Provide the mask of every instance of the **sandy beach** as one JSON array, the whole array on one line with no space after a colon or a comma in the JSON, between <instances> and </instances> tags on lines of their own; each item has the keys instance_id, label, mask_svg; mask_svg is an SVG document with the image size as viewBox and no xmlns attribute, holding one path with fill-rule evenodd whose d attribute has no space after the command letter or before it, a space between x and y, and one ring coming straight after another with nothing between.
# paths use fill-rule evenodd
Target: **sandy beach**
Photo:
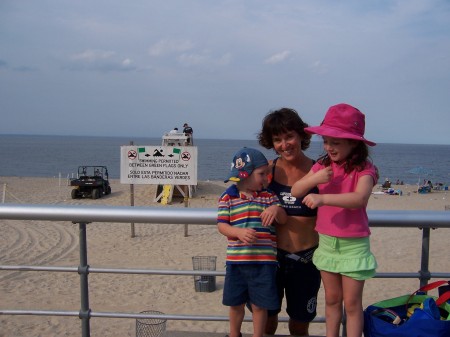
<instances>
[{"instance_id":1,"label":"sandy beach","mask_svg":"<svg viewBox=\"0 0 450 337\"><path fill-rule=\"evenodd\" d=\"M135 224L136 237L130 238L130 224L104 223L88 224L88 241L89 263L90 267L115 268L140 268L192 270L192 256L217 256L217 270L224 270L226 239L217 232L215 225L189 225L187 238L181 225ZM221 304L223 277L217 277L217 290L209 293L195 291L193 276L174 276L90 274L90 307L95 311L137 312L155 310L168 314L227 315L228 309ZM2 265L77 266L79 262L78 239L78 225L64 222L26 221L0 220L0 257ZM79 275L73 273L18 272L0 271L0 305L1 309L79 310ZM71 199L69 187L65 179L50 178L0 177L0 184L6 203L32 204L130 206L130 187L115 180L111 181L112 194L96 200L88 199ZM372 249L379 263L378 272L417 272L420 268L421 238L422 232L417 228L403 229L373 228L371 239ZM1 316L0 321L0 337L23 336L81 336L80 322L78 318L36 316ZM392 186L403 191L401 195L373 194L370 199L368 210L431 210L442 211L450 208L450 196L447 191L435 191L425 194L416 193L417 185ZM366 282L364 297L364 306L389 297L402 295L417 288L419 280L389 279L373 279ZM439 229L431 231L430 270L436 272L448 272L450 268L449 252L448 243L448 229ZM91 322L91 336L135 336L135 319L93 318ZM189 200L189 208L215 208L217 199L226 186L222 181L203 181L198 184L194 197ZM225 333L229 330L227 322L171 321L167 322L167 331L203 331ZM174 199L171 205L163 205L154 201L156 194L156 185L134 185L135 206L167 207L176 208L185 206L181 199ZM324 334L324 324L311 324L311 334ZM323 293L321 289L318 300L318 316L324 316ZM286 323L281 323L278 334L288 334ZM245 323L244 332L251 331L250 323ZM377 185L373 192L382 191Z\"/></svg>"}]
</instances>

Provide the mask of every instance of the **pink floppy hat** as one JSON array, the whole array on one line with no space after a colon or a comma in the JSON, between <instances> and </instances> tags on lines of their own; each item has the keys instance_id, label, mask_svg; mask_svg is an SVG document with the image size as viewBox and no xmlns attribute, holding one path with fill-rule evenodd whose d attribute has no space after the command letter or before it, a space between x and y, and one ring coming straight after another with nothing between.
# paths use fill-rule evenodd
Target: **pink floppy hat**
<instances>
[{"instance_id":1,"label":"pink floppy hat","mask_svg":"<svg viewBox=\"0 0 450 337\"><path fill-rule=\"evenodd\" d=\"M327 112L320 126L308 127L304 129L307 133L336 138L351 139L363 141L365 143L370 146L374 146L377 144L364 138L365 126L365 115L353 106L343 103L341 103L330 107Z\"/></svg>"}]
</instances>

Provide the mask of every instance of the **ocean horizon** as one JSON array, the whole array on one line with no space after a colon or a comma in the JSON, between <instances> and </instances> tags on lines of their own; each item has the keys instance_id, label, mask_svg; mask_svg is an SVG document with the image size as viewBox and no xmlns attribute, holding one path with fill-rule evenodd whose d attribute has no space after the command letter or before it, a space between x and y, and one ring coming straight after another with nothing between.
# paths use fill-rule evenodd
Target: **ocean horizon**
<instances>
[{"instance_id":1,"label":"ocean horizon","mask_svg":"<svg viewBox=\"0 0 450 337\"><path fill-rule=\"evenodd\" d=\"M0 135L0 137L71 137L76 138L80 137L85 138L102 138L125 139L129 139L129 141L133 141L135 139L144 140L142 139L148 140L147 139L161 143L162 137L152 136L142 136L130 137L121 135L115 136L107 136L85 135L79 135L41 134L9 134L5 133ZM419 145L442 146L447 146L447 144L435 143L407 143L397 142L393 143L381 142L376 142L377 145L381 144L390 145ZM217 140L227 141L231 139L226 138L197 138L196 136L195 140L202 141ZM312 143L321 143L320 136L314 135L313 134ZM252 141L256 140L256 133L254 139L232 139L234 141Z\"/></svg>"},{"instance_id":2,"label":"ocean horizon","mask_svg":"<svg viewBox=\"0 0 450 337\"><path fill-rule=\"evenodd\" d=\"M49 177L65 177L75 175L79 165L100 165L107 166L111 179L120 179L120 146L128 146L132 142L136 145L158 146L163 144L161 138L155 137L122 137L76 136L29 135L0 135L0 176ZM424 179L447 184L450 180L450 145L427 144L378 143L376 147L369 147L371 159L378 168L380 173L380 182L387 178L393 182L402 181L406 184L417 184ZM252 140L222 139L200 139L194 138L194 144L198 149L198 180L223 180L228 172L231 158L238 149L244 146L257 148L263 152L269 160L276 157L275 151L261 148L256 139ZM304 152L313 159L317 159L322 153L322 141L313 138L309 149Z\"/></svg>"}]
</instances>

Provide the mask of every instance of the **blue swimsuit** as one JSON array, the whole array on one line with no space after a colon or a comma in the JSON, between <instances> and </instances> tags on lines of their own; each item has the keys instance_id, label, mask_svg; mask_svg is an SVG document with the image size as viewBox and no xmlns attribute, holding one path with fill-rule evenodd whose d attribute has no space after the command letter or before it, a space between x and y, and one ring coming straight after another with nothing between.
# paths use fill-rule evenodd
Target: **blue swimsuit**
<instances>
[{"instance_id":1,"label":"blue swimsuit","mask_svg":"<svg viewBox=\"0 0 450 337\"><path fill-rule=\"evenodd\" d=\"M276 315L281 311L283 298L286 294L286 311L291 319L301 322L309 322L313 320L316 315L316 309L317 295L320 287L321 281L320 273L312 262L312 257L314 252L317 247L312 247L305 250L291 253L277 247L277 258L279 262L279 268L277 271L277 283L279 299L279 306L277 310L268 310L269 317ZM277 182L273 178L269 185L269 189L277 195L282 206L289 216L315 217L317 214L317 209L311 209L302 203L303 198L296 198L291 195L291 186L284 185ZM273 162L272 176L275 177L275 172L276 158ZM309 191L309 193L319 193L316 187Z\"/></svg>"},{"instance_id":2,"label":"blue swimsuit","mask_svg":"<svg viewBox=\"0 0 450 337\"><path fill-rule=\"evenodd\" d=\"M277 159L273 160L273 165L272 172L273 178L268 187L272 191L277 195L282 206L286 210L287 215L291 216L295 216L314 217L317 215L317 209L311 209L302 203L303 198L297 198L291 195L291 186L284 185L276 182L274 178L275 174L275 167ZM319 193L317 187L313 187L308 193Z\"/></svg>"}]
</instances>

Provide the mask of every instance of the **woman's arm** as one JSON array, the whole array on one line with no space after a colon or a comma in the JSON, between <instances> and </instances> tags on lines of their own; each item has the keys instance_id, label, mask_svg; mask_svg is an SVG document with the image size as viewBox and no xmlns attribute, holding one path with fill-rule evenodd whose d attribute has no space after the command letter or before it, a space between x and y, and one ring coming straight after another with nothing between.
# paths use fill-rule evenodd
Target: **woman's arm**
<instances>
[{"instance_id":1,"label":"woman's arm","mask_svg":"<svg viewBox=\"0 0 450 337\"><path fill-rule=\"evenodd\" d=\"M262 224L263 226L267 226L271 225L275 222L279 224L283 224L286 223L287 219L287 215L285 210L279 205L272 205L264 210L261 214L261 218Z\"/></svg>"}]
</instances>

